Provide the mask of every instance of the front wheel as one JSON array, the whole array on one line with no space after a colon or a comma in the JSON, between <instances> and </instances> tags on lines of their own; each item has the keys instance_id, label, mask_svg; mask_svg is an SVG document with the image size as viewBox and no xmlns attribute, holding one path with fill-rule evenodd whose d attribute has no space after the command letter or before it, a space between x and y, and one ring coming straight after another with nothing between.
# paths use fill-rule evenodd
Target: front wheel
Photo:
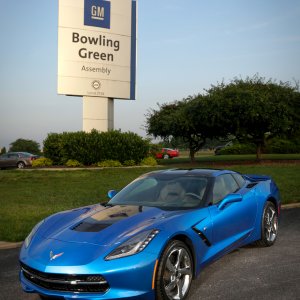
<instances>
[{"instance_id":1,"label":"front wheel","mask_svg":"<svg viewBox=\"0 0 300 300\"><path fill-rule=\"evenodd\" d=\"M166 248L163 253L158 266L158 271L156 281L156 292L158 300L177 300L185 299L189 291L191 284L193 276L193 261L192 256L188 247L182 241L174 240L168 244Z\"/></svg>"},{"instance_id":2,"label":"front wheel","mask_svg":"<svg viewBox=\"0 0 300 300\"><path fill-rule=\"evenodd\" d=\"M272 246L275 242L277 237L278 231L278 217L276 209L273 203L269 201L267 201L265 205L262 217L261 234L261 239L255 243L259 246L266 246L264 247Z\"/></svg>"}]
</instances>

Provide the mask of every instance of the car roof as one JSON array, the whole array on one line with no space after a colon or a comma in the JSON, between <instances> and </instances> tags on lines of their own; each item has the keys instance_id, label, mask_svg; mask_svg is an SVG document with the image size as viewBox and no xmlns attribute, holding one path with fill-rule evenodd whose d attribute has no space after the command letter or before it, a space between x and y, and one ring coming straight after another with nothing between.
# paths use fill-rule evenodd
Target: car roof
<instances>
[{"instance_id":1,"label":"car roof","mask_svg":"<svg viewBox=\"0 0 300 300\"><path fill-rule=\"evenodd\" d=\"M175 176L197 176L214 177L227 173L236 173L234 172L229 170L213 169L203 168L182 169L176 168L178 169L171 169L156 171L148 173L149 175L170 176L174 175Z\"/></svg>"}]
</instances>

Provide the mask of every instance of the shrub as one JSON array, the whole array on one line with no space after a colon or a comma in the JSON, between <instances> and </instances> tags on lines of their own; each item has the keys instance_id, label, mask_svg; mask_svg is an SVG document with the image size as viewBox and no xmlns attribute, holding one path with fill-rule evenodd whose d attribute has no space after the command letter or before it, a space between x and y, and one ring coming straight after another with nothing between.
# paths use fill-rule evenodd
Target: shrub
<instances>
[{"instance_id":1,"label":"shrub","mask_svg":"<svg viewBox=\"0 0 300 300\"><path fill-rule=\"evenodd\" d=\"M134 160L127 160L123 162L123 165L126 166L135 166L136 164Z\"/></svg>"},{"instance_id":2,"label":"shrub","mask_svg":"<svg viewBox=\"0 0 300 300\"><path fill-rule=\"evenodd\" d=\"M97 165L99 167L121 167L122 165L119 161L115 160L104 160L106 161L98 162Z\"/></svg>"},{"instance_id":3,"label":"shrub","mask_svg":"<svg viewBox=\"0 0 300 300\"><path fill-rule=\"evenodd\" d=\"M32 161L32 167L45 167L52 166L53 164L52 160L44 157L42 157Z\"/></svg>"},{"instance_id":4,"label":"shrub","mask_svg":"<svg viewBox=\"0 0 300 300\"><path fill-rule=\"evenodd\" d=\"M68 167L79 167L83 166L79 161L71 159L69 159L66 163L65 165Z\"/></svg>"},{"instance_id":5,"label":"shrub","mask_svg":"<svg viewBox=\"0 0 300 300\"><path fill-rule=\"evenodd\" d=\"M117 160L122 163L127 160L134 160L138 163L149 153L149 142L136 134L129 132L123 133L119 131L99 132L93 129L90 133L82 132L73 132L59 134L55 133L49 133L44 143L44 150L45 156L53 160L54 163L59 164L65 164L70 159L75 159L81 162L85 165L90 165L95 164L100 161L111 160Z\"/></svg>"},{"instance_id":6,"label":"shrub","mask_svg":"<svg viewBox=\"0 0 300 300\"><path fill-rule=\"evenodd\" d=\"M157 161L152 157L148 157L144 158L141 162L140 165L145 166L155 166L157 165Z\"/></svg>"},{"instance_id":7,"label":"shrub","mask_svg":"<svg viewBox=\"0 0 300 300\"><path fill-rule=\"evenodd\" d=\"M300 153L300 144L295 140L290 140L279 138L272 138L274 139L270 140L266 148L266 153L274 153L283 154Z\"/></svg>"},{"instance_id":8,"label":"shrub","mask_svg":"<svg viewBox=\"0 0 300 300\"><path fill-rule=\"evenodd\" d=\"M45 156L53 161L53 164L58 165L64 164L63 163L62 151L63 145L63 134L51 133L49 134L48 134L46 139L43 142L44 145L43 150Z\"/></svg>"},{"instance_id":9,"label":"shrub","mask_svg":"<svg viewBox=\"0 0 300 300\"><path fill-rule=\"evenodd\" d=\"M226 147L220 150L219 150L218 154L222 155L233 154L255 154L256 152L256 146L253 144L240 144L238 143L231 146Z\"/></svg>"},{"instance_id":10,"label":"shrub","mask_svg":"<svg viewBox=\"0 0 300 300\"><path fill-rule=\"evenodd\" d=\"M266 146L263 150L264 153L289 154L296 153L300 153L300 142L297 140L290 140L276 137L269 140ZM254 144L240 144L238 143L231 146L223 148L224 149L219 150L218 154L222 155L231 154L255 154L256 152L256 148Z\"/></svg>"}]
</instances>

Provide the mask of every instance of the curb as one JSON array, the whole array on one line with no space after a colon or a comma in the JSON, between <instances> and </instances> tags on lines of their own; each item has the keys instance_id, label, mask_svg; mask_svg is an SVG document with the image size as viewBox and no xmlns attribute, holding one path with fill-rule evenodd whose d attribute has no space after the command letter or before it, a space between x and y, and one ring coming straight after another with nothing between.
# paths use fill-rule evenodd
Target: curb
<instances>
[{"instance_id":1,"label":"curb","mask_svg":"<svg viewBox=\"0 0 300 300\"><path fill-rule=\"evenodd\" d=\"M14 249L20 247L22 245L23 241L19 242L14 242L16 243L10 242L0 241L0 250ZM284 210L296 208L298 208L300 207L300 203L292 203L290 204L286 204L281 206L281 209Z\"/></svg>"},{"instance_id":2,"label":"curb","mask_svg":"<svg viewBox=\"0 0 300 300\"><path fill-rule=\"evenodd\" d=\"M291 203L289 204L285 204L281 206L281 209L286 209L299 208L300 207L300 203Z\"/></svg>"},{"instance_id":3,"label":"curb","mask_svg":"<svg viewBox=\"0 0 300 300\"><path fill-rule=\"evenodd\" d=\"M23 242L10 242L0 241L0 250L11 249L17 248L21 246Z\"/></svg>"}]
</instances>

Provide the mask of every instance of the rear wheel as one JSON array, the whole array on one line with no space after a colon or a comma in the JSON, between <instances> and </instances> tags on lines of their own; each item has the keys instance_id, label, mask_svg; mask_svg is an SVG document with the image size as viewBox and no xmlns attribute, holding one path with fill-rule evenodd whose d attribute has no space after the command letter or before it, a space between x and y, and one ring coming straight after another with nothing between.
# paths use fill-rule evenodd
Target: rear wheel
<instances>
[{"instance_id":1,"label":"rear wheel","mask_svg":"<svg viewBox=\"0 0 300 300\"><path fill-rule=\"evenodd\" d=\"M169 159L169 155L168 154L164 154L163 157L163 159Z\"/></svg>"},{"instance_id":2,"label":"rear wheel","mask_svg":"<svg viewBox=\"0 0 300 300\"><path fill-rule=\"evenodd\" d=\"M175 240L175 241L170 242L164 251L161 258L159 262L158 271L156 282L156 292L158 300L178 300L185 299L189 291L191 285L193 274L193 261L192 256L189 249L183 242Z\"/></svg>"},{"instance_id":3,"label":"rear wheel","mask_svg":"<svg viewBox=\"0 0 300 300\"><path fill-rule=\"evenodd\" d=\"M23 162L18 162L17 164L17 168L21 169L25 168L25 163Z\"/></svg>"},{"instance_id":4,"label":"rear wheel","mask_svg":"<svg viewBox=\"0 0 300 300\"><path fill-rule=\"evenodd\" d=\"M262 217L261 238L260 240L256 242L257 245L266 247L271 246L275 243L277 237L278 231L278 217L275 205L271 202L267 201L265 205Z\"/></svg>"}]
</instances>

